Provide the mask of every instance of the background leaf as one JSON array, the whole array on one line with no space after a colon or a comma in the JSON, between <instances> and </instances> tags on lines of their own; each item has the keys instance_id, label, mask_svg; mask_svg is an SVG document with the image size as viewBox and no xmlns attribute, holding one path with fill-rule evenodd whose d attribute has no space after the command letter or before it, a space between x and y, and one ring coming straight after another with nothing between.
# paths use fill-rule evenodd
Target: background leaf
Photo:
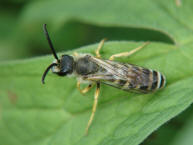
<instances>
[{"instance_id":1,"label":"background leaf","mask_svg":"<svg viewBox=\"0 0 193 145\"><path fill-rule=\"evenodd\" d=\"M187 42L192 39L192 28L191 24L187 22L187 18L191 22L193 19L191 16L192 8L192 1L190 0L185 1L181 7L177 7L174 1L165 1L157 0L159 1L145 0L129 1L125 0L117 1L113 1L108 0L104 1L101 0L97 1L81 1L74 3L68 0L64 1L60 0L55 1L51 0L49 2L41 1L30 4L26 11L24 11L23 19L26 24L31 23L34 19L40 23L45 20L50 21L54 24L56 23L62 25L66 21L70 19L80 20L84 22L93 23L96 25L115 26L122 26L140 28L153 29L159 31L173 37L177 43L183 44Z\"/></svg>"},{"instance_id":2,"label":"background leaf","mask_svg":"<svg viewBox=\"0 0 193 145\"><path fill-rule=\"evenodd\" d=\"M87 137L84 136L84 130L89 117L93 99L93 91L83 97L75 88L75 79L71 78L62 78L52 75L47 77L46 85L41 85L40 80L42 73L47 65L52 60L52 56L48 57L39 58L12 63L2 64L1 79L1 88L3 96L1 98L2 118L1 123L5 130L9 131L10 135L3 138L6 144L14 143L17 138L19 142L31 144L41 144L45 143L56 144L86 144L139 144L147 135L172 117L176 115L190 105L192 101L192 93L191 84L193 80L190 74L193 68L188 70L182 65L172 60L178 56L188 63L190 59L180 54L182 52L172 46L159 43L153 43L132 57L123 61L134 63L140 65L157 69L166 74L169 83L165 89L154 94L145 95L139 94L134 94L115 89L107 86L102 86L102 90L98 109L95 120ZM106 43L103 52L104 58L114 53L120 52L123 50L127 51L142 44L123 42ZM82 52L92 52L96 45L79 50ZM170 70L177 70L174 77ZM183 50L187 53L192 53L191 49Z\"/></svg>"}]
</instances>

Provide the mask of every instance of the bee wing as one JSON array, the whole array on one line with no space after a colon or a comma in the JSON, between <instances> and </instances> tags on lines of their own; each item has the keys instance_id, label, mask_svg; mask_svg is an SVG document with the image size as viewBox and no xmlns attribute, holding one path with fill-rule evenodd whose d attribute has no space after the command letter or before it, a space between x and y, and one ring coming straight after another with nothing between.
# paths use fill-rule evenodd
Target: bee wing
<instances>
[{"instance_id":1,"label":"bee wing","mask_svg":"<svg viewBox=\"0 0 193 145\"><path fill-rule=\"evenodd\" d=\"M114 87L119 88L125 90L129 90L133 89L139 91L143 91L142 89L144 88L146 92L146 90L150 84L149 76L151 72L151 70L136 66L131 64L118 62L108 60L104 60L93 57L91 57L90 61L92 61L96 63L99 67L99 71L93 74L91 74L87 75L87 79L93 81L99 81L105 84L110 85Z\"/></svg>"},{"instance_id":2,"label":"bee wing","mask_svg":"<svg viewBox=\"0 0 193 145\"><path fill-rule=\"evenodd\" d=\"M122 69L123 65L119 63L120 64L116 63L117 64L116 66L114 62L113 64L113 61L104 60L93 57L89 60L92 61L98 65L99 69L99 71L95 72L97 73L87 75L88 79L90 79L91 81L91 79L96 81L97 80L106 80L117 79L115 80L122 79L127 79L127 77L123 72L124 70Z\"/></svg>"}]
</instances>

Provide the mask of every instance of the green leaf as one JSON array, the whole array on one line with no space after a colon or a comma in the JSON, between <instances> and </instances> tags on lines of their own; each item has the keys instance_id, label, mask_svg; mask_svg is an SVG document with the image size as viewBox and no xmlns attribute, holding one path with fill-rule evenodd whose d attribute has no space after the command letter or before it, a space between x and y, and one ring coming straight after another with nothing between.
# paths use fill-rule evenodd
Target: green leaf
<instances>
[{"instance_id":1,"label":"green leaf","mask_svg":"<svg viewBox=\"0 0 193 145\"><path fill-rule=\"evenodd\" d=\"M69 0L50 0L48 1L42 1L31 3L27 6L21 18L23 19L24 25L26 27L33 22L33 26L48 22L56 25L54 26L61 26L65 22L71 20L77 20L91 24L102 26L130 27L135 28L143 28L160 31L172 39L179 44L183 44L187 43L192 40L193 36L192 35L193 27L190 22L193 22L192 12L193 14L192 4L193 6L193 0L185 0L179 8L174 1L168 1L158 0L154 1L150 0L134 0L136 1L128 0L123 0L119 1L113 0L91 0L93 1L85 0L81 0L73 3Z\"/></svg>"},{"instance_id":2,"label":"green leaf","mask_svg":"<svg viewBox=\"0 0 193 145\"><path fill-rule=\"evenodd\" d=\"M41 77L43 72L47 65L51 63L53 56L43 57L20 61L1 64L0 80L0 89L1 93L0 102L1 102L0 139L4 144L56 144L72 145L74 144L83 145L87 144L92 145L112 145L116 144L123 145L129 144L136 145L143 141L148 135L162 124L170 119L185 109L192 103L193 99L192 95L193 91L191 85L193 81L192 73L193 69L192 60L188 55L193 53L193 49L189 47L182 49L169 45L158 43L152 43L142 50L129 58L123 58L118 61L128 62L154 69L159 70L165 74L167 79L167 84L166 88L155 93L151 94L137 94L125 92L108 86L102 85L98 109L93 123L89 131L88 136L84 136L85 128L90 115L93 99L94 89L83 97L76 88L76 84L75 78L60 77L50 74L47 76L46 85L41 85ZM112 54L132 50L143 43L118 42L106 42L101 54L107 59ZM77 49L77 52L86 53L94 53L94 49L96 49L97 45L92 45L81 49Z\"/></svg>"},{"instance_id":3,"label":"green leaf","mask_svg":"<svg viewBox=\"0 0 193 145\"><path fill-rule=\"evenodd\" d=\"M169 121L162 126L157 130L152 133L148 138L143 141L143 145L156 145L160 144L161 145L166 144L171 145L175 142L176 143L184 144L185 143L180 143L179 139L182 140L188 139L187 138L187 136L183 135L186 131L186 129L190 121L189 122L189 118L191 118L193 111L193 107L191 104L191 106L179 115ZM191 143L187 141L187 143L191 144ZM191 137L190 135L189 137Z\"/></svg>"}]
</instances>

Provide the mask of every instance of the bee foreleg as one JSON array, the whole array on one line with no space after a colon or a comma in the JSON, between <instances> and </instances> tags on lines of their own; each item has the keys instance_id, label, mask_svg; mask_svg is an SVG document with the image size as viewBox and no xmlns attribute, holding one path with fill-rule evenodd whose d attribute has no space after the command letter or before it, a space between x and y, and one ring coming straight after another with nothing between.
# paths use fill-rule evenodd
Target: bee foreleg
<instances>
[{"instance_id":1,"label":"bee foreleg","mask_svg":"<svg viewBox=\"0 0 193 145\"><path fill-rule=\"evenodd\" d=\"M128 52L124 52L112 55L113 56L110 56L109 60L114 60L115 57L127 57L135 53L146 46L147 44L148 46L149 42L145 42L144 44Z\"/></svg>"},{"instance_id":2,"label":"bee foreleg","mask_svg":"<svg viewBox=\"0 0 193 145\"><path fill-rule=\"evenodd\" d=\"M92 112L89 120L86 128L86 133L85 131L86 135L88 134L88 130L92 122L93 121L97 106L98 102L98 98L100 91L100 84L101 83L97 82L97 86L94 97L94 101L92 109Z\"/></svg>"},{"instance_id":3,"label":"bee foreleg","mask_svg":"<svg viewBox=\"0 0 193 145\"><path fill-rule=\"evenodd\" d=\"M97 48L95 54L96 52L96 57L99 58L101 58L100 51L104 44L104 41L107 39L105 38L101 40Z\"/></svg>"},{"instance_id":4,"label":"bee foreleg","mask_svg":"<svg viewBox=\"0 0 193 145\"><path fill-rule=\"evenodd\" d=\"M84 94L88 92L93 86L95 84L89 84L86 88L82 89L80 87L80 81L77 81L77 87L80 92L80 93Z\"/></svg>"}]
</instances>

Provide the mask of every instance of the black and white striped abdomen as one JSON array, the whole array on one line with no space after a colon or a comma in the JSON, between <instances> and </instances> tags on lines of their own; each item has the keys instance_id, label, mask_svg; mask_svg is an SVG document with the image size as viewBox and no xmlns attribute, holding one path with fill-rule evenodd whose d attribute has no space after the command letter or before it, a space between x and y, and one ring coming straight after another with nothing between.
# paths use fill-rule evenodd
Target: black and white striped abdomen
<instances>
[{"instance_id":1,"label":"black and white striped abdomen","mask_svg":"<svg viewBox=\"0 0 193 145\"><path fill-rule=\"evenodd\" d=\"M154 71L151 71L152 75L152 83L150 88L152 91L155 90L162 88L165 86L166 82L165 76L160 73L161 72L156 71L152 70Z\"/></svg>"},{"instance_id":2,"label":"black and white striped abdomen","mask_svg":"<svg viewBox=\"0 0 193 145\"><path fill-rule=\"evenodd\" d=\"M118 88L122 89L126 91L136 91L146 93L148 93L156 91L164 87L166 83L166 78L165 80L164 74L163 76L160 72L153 70L144 68L135 66L132 66L129 70L128 72L127 79L124 79L120 78L116 79L112 77L110 77L114 79L110 79L103 82L104 83L115 87Z\"/></svg>"},{"instance_id":3,"label":"black and white striped abdomen","mask_svg":"<svg viewBox=\"0 0 193 145\"><path fill-rule=\"evenodd\" d=\"M139 84L140 85L136 86L136 89L140 89L142 91L146 92L150 92L155 91L164 87L166 83L166 80L164 75L159 72L154 70L148 69L143 68L142 71L142 75L144 76L140 79L142 79Z\"/></svg>"},{"instance_id":4,"label":"black and white striped abdomen","mask_svg":"<svg viewBox=\"0 0 193 145\"><path fill-rule=\"evenodd\" d=\"M166 80L164 76L160 72L153 70L145 68L135 66L131 66L133 67L130 67L128 75L128 80L114 80L114 86L112 83L112 86L118 87L124 90L128 91L133 90L146 93L153 92L158 90L164 87L166 83Z\"/></svg>"}]
</instances>

